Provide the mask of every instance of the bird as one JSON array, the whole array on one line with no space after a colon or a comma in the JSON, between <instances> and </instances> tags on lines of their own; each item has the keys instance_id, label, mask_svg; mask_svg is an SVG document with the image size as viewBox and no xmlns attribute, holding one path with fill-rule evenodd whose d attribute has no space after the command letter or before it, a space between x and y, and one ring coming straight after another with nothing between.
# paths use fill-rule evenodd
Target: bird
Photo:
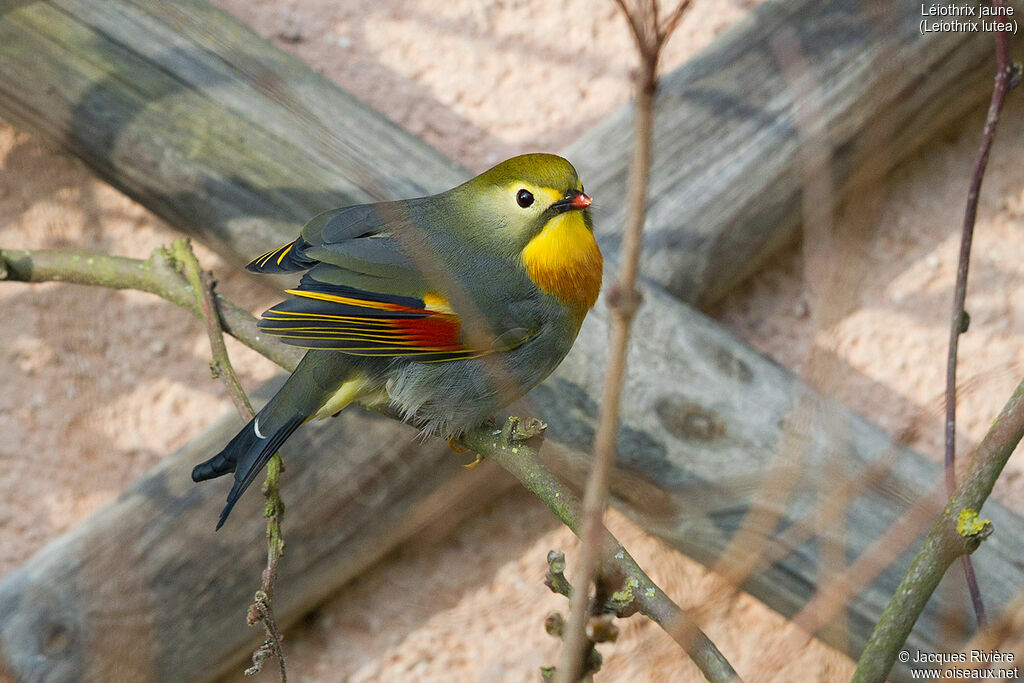
<instances>
[{"instance_id":1,"label":"bird","mask_svg":"<svg viewBox=\"0 0 1024 683\"><path fill-rule=\"evenodd\" d=\"M337 415L351 403L386 404L423 433L454 440L542 382L567 355L599 294L604 260L594 236L590 199L570 161L549 153L518 155L447 191L425 197L350 206L326 211L310 219L295 240L258 256L245 267L250 272L268 274L304 272L289 298L262 313L258 329L307 351L284 385L224 449L192 470L192 480L199 482L234 473L234 481L216 527L220 530L237 501L284 442L305 422Z\"/></svg>"}]
</instances>

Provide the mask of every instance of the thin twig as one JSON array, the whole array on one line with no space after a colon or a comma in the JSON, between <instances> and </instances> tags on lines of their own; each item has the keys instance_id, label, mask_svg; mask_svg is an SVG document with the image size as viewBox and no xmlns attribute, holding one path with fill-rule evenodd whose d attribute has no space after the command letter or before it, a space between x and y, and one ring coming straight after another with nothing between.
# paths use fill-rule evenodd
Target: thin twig
<instances>
[{"instance_id":1,"label":"thin twig","mask_svg":"<svg viewBox=\"0 0 1024 683\"><path fill-rule=\"evenodd\" d=\"M213 291L213 284L209 273L202 270L188 238L179 238L172 243L170 250L172 255L178 263L200 304L211 348L212 357L210 365L212 375L222 380L241 418L246 422L254 418L255 412L232 366L223 337L223 329L220 322Z\"/></svg>"},{"instance_id":2,"label":"thin twig","mask_svg":"<svg viewBox=\"0 0 1024 683\"><path fill-rule=\"evenodd\" d=\"M674 10L664 22L660 25L659 32L660 38L663 42L675 31L690 5L690 0L684 2L680 2Z\"/></svg>"},{"instance_id":3,"label":"thin twig","mask_svg":"<svg viewBox=\"0 0 1024 683\"><path fill-rule=\"evenodd\" d=\"M657 70L662 47L689 4L689 0L682 0L670 16L671 26L659 26L657 0L644 0L649 3L631 11L624 0L614 0L627 20L636 43L641 63L636 82L633 153L628 192L628 222L623 235L619 280L610 290L607 297L611 312L611 326L607 368L602 393L595 445L595 453L583 500L584 512L580 556L573 583L577 588L571 599L571 609L559 669L559 681L574 683L583 669L587 643L585 629L590 586L597 570L603 515L607 502L609 481L617 446L620 399L624 382L631 325L642 297L636 286L646 211L650 169L655 97L658 83Z\"/></svg>"},{"instance_id":4,"label":"thin twig","mask_svg":"<svg viewBox=\"0 0 1024 683\"><path fill-rule=\"evenodd\" d=\"M960 647L960 652L969 652L973 650L999 650L1006 652L1016 649L1018 658L1024 655L1021 651L1020 634L1024 632L1024 588L1021 588L985 630L980 630L973 635L971 639ZM1013 648L1015 642L1017 647Z\"/></svg>"},{"instance_id":5,"label":"thin twig","mask_svg":"<svg viewBox=\"0 0 1024 683\"><path fill-rule=\"evenodd\" d=\"M977 517L1010 456L1024 435L1024 381L1021 381L971 458L962 481L938 518L885 609L860 657L853 682L881 681L885 679L914 624L949 566L959 557L970 554L993 529L991 523Z\"/></svg>"},{"instance_id":6,"label":"thin twig","mask_svg":"<svg viewBox=\"0 0 1024 683\"><path fill-rule=\"evenodd\" d=\"M263 622L267 636L262 646L255 651L252 656L253 666L245 670L245 675L250 676L254 675L262 670L262 666L267 657L272 656L276 657L279 663L280 672L282 683L287 683L287 674L283 646L283 638L269 604L269 597L262 591L257 591L254 601L250 607L248 620L250 627L258 622ZM274 572L276 577L276 561ZM270 571L270 566L264 574Z\"/></svg>"},{"instance_id":7,"label":"thin twig","mask_svg":"<svg viewBox=\"0 0 1024 683\"><path fill-rule=\"evenodd\" d=\"M4 280L30 283L65 282L116 289L136 290L153 294L185 310L202 321L203 315L201 307L191 288L177 268L177 264L166 249L158 248L145 260L116 256L85 250L39 249L0 249L1 272ZM302 349L283 344L261 333L257 327L257 321L249 312L220 295L215 296L223 330L247 346L288 371L293 371L304 353Z\"/></svg>"},{"instance_id":8,"label":"thin twig","mask_svg":"<svg viewBox=\"0 0 1024 683\"><path fill-rule=\"evenodd\" d=\"M284 542L281 527L284 510L279 481L282 461L276 452L269 461L263 490L267 523L267 564L262 574L261 589L257 591L248 611L247 621L250 627L262 621L266 634L266 641L253 657L253 667L245 672L249 675L259 672L265 657L257 654L267 649L279 660L282 683L286 683L287 675L281 635L273 615L272 598L276 582L278 562L284 551ZM255 416L255 412L234 370L225 344L210 273L202 269L187 237L172 242L170 252L180 268L199 302L210 342L212 355L210 366L212 375L223 381L242 419L247 422Z\"/></svg>"},{"instance_id":9,"label":"thin twig","mask_svg":"<svg viewBox=\"0 0 1024 683\"><path fill-rule=\"evenodd\" d=\"M625 0L614 0L619 9L627 21L630 27L632 36L636 44L638 51L643 51L646 43L643 30L638 22L638 18L630 10L626 4Z\"/></svg>"},{"instance_id":10,"label":"thin twig","mask_svg":"<svg viewBox=\"0 0 1024 683\"><path fill-rule=\"evenodd\" d=\"M955 454L956 418L956 374L959 336L968 330L969 318L965 310L966 291L971 248L981 187L1000 114L1008 90L1012 87L1011 76L1014 68L1010 61L1009 46L1009 31L999 29L995 34L996 70L995 83L982 136L982 140L969 189L963 221L962 232L952 310L947 360L945 412L945 477L947 494L951 496L956 489ZM974 570L969 555L963 555L961 561L979 628L984 628L987 622L981 595ZM999 9L1005 8L1005 0L994 0L993 7Z\"/></svg>"},{"instance_id":11,"label":"thin twig","mask_svg":"<svg viewBox=\"0 0 1024 683\"><path fill-rule=\"evenodd\" d=\"M132 289L153 293L202 319L202 309L191 288L166 250L158 249L146 261L85 251L47 250L0 250L0 279L24 282L62 281L119 289ZM639 611L658 623L683 646L711 681L736 680L733 669L709 639L642 570L602 525L600 529L605 562L636 581L634 592ZM534 450L519 441L509 442L516 430L495 431L492 427L482 426L465 432L461 441L486 458L494 460L516 477L576 533L580 534L581 504L575 493L540 463ZM294 370L303 352L275 341L269 341L257 330L255 317L218 294L216 300L224 331L288 371ZM389 417L399 419L395 414L382 410Z\"/></svg>"}]
</instances>

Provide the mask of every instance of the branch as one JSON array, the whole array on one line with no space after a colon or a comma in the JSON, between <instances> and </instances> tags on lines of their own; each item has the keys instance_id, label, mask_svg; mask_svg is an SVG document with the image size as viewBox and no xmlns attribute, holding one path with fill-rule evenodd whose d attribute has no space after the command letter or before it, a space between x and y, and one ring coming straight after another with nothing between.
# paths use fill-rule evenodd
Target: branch
<instances>
[{"instance_id":1,"label":"branch","mask_svg":"<svg viewBox=\"0 0 1024 683\"><path fill-rule=\"evenodd\" d=\"M279 453L274 453L267 465L265 480L262 490L265 500L265 516L267 520L267 564L262 574L261 589L257 591L247 613L247 622L251 627L260 622L264 624L266 635L264 643L253 655L253 667L245 671L246 675L252 675L260 671L264 660L271 654L278 659L282 683L286 683L287 675L281 635L272 610L272 598L278 572L278 563L284 552L284 543L281 527L284 511L284 505L280 495L280 475L283 465ZM247 422L255 417L255 412L232 366L224 340L213 290L214 284L210 273L202 270L188 239L180 238L172 243L170 251L200 304L211 347L212 359L210 365L212 377L222 379L243 421Z\"/></svg>"},{"instance_id":2,"label":"branch","mask_svg":"<svg viewBox=\"0 0 1024 683\"><path fill-rule=\"evenodd\" d=\"M667 40L676 29L679 23L689 8L692 0L681 0L670 15L666 19L659 28L659 37L663 42Z\"/></svg>"},{"instance_id":3,"label":"branch","mask_svg":"<svg viewBox=\"0 0 1024 683\"><path fill-rule=\"evenodd\" d=\"M1008 30L995 31L996 72L995 83L983 131L982 140L969 189L965 208L954 295L948 348L945 399L945 475L947 495L952 495L956 488L955 457L956 411L956 373L959 336L968 330L969 317L965 310L966 290L971 248L981 187L1000 114L1008 90L1016 85L1012 76L1020 77L1016 67L1010 62ZM980 629L986 627L986 617L975 573L969 556L963 555L962 564ZM993 8L1005 8L1005 0L994 0Z\"/></svg>"},{"instance_id":4,"label":"branch","mask_svg":"<svg viewBox=\"0 0 1024 683\"><path fill-rule=\"evenodd\" d=\"M202 309L190 287L177 269L177 263L166 249L158 248L145 260L114 256L86 250L24 249L0 250L0 279L30 283L53 282L66 282L110 288L144 291L158 296L202 319ZM270 340L258 330L255 319L249 312L219 295L215 295L221 326L224 331L286 370L293 372L303 354L303 350Z\"/></svg>"},{"instance_id":5,"label":"branch","mask_svg":"<svg viewBox=\"0 0 1024 683\"><path fill-rule=\"evenodd\" d=\"M1024 434L1024 380L1017 387L971 458L963 480L936 521L882 615L860 657L853 681L860 682L884 680L917 619L948 568L956 559L971 554L992 531L992 523L978 518L978 514L1010 456Z\"/></svg>"},{"instance_id":6,"label":"branch","mask_svg":"<svg viewBox=\"0 0 1024 683\"><path fill-rule=\"evenodd\" d=\"M636 96L634 119L633 154L629 175L627 223L623 236L619 280L609 290L607 300L610 307L610 338L607 369L601 398L593 462L584 493L580 558L573 583L577 588L571 598L570 619L564 632L565 638L558 678L564 683L573 683L581 676L588 646L585 631L590 586L596 573L603 532L602 517L607 504L610 476L616 454L621 393L624 384L631 325L642 300L637 284L650 174L654 117L654 101L658 84L657 69L662 47L689 5L689 0L682 0L664 25L659 23L657 0L644 0L631 11L624 0L615 0L628 23L635 40L641 63L635 82Z\"/></svg>"},{"instance_id":7,"label":"branch","mask_svg":"<svg viewBox=\"0 0 1024 683\"><path fill-rule=\"evenodd\" d=\"M180 238L171 243L170 252L188 282L200 304L202 316L205 321L212 354L210 366L212 378L220 378L224 383L240 416L245 421L249 421L255 416L255 412L231 364L223 336L223 329L220 323L213 289L214 285L210 273L202 270L188 238Z\"/></svg>"},{"instance_id":8,"label":"branch","mask_svg":"<svg viewBox=\"0 0 1024 683\"><path fill-rule=\"evenodd\" d=\"M0 279L33 283L59 281L149 292L175 304L201 319L202 309L190 285L177 269L175 260L166 249L155 249L148 260L140 260L75 250L0 250ZM460 441L485 457L495 460L545 503L559 519L580 535L581 504L577 495L538 461L536 451L522 442L539 432L534 423L521 430L517 418L511 418L509 428L497 431L485 425L465 432ZM611 534L601 526L600 533L603 564L635 580L634 596L638 610L659 624L684 647L708 678L713 681L736 680L735 672L714 645L665 593L648 577ZM268 343L258 330L253 316L220 295L214 295L224 331L287 370L294 370L304 351L276 342ZM384 408L381 412L397 419L396 415ZM262 647L253 657L261 657Z\"/></svg>"},{"instance_id":9,"label":"branch","mask_svg":"<svg viewBox=\"0 0 1024 683\"><path fill-rule=\"evenodd\" d=\"M738 679L737 674L715 645L685 613L654 583L610 532L602 524L599 528L599 557L603 573L622 575L638 611L659 624L689 655L710 681L733 681ZM558 519L581 538L585 512L583 504L574 492L539 461L536 450L525 442L523 436L528 438L539 432L528 425L520 438L515 436L517 429L513 427L500 430L485 428L472 430L461 437L461 443L496 462L545 503ZM571 594L587 596L586 590L573 590Z\"/></svg>"}]
</instances>

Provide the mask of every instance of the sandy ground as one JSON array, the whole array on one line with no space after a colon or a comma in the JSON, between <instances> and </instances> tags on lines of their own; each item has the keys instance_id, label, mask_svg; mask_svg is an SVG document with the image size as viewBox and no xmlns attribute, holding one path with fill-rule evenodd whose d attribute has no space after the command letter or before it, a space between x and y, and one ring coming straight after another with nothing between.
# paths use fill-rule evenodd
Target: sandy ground
<instances>
[{"instance_id":1,"label":"sandy ground","mask_svg":"<svg viewBox=\"0 0 1024 683\"><path fill-rule=\"evenodd\" d=\"M217 0L221 6L389 117L475 170L520 151L560 149L593 122L626 100L633 56L629 36L608 2L527 0L430 2L294 0L290 2ZM145 295L57 285L4 285L0 289L0 371L5 391L0 394L0 574L8 572L230 408L220 385L208 379L206 337L188 315ZM793 248L721 305L715 315L744 339L893 433L911 434L913 446L933 456L941 451L941 407L947 322L962 205L982 122L975 115L894 172L880 192L873 236L861 262L837 265L859 272L850 313L828 329L817 330L807 310L818 291L800 249ZM446 537L420 539L338 593L286 635L290 668L296 680L528 680L557 657L557 643L542 632L543 615L566 605L542 585L545 554L554 547L574 553L575 540L530 496L513 492ZM977 442L1024 369L1024 241L1020 231L1024 208L1024 110L1017 95L1004 118L980 207L969 303L971 330L961 343L959 444L963 450ZM39 146L31 137L0 123L0 244L11 247L88 247L141 258L176 235L147 211L91 177L76 161ZM613 527L645 568L685 607L696 609L706 630L747 680L841 680L853 670L847 658L796 633L784 620L747 595L724 599L722 581L613 514ZM605 680L693 681L698 674L656 626L634 617L616 645L605 647ZM700 0L670 45L666 65L678 65L757 3ZM268 302L203 249L200 258L219 275L221 291L255 311ZM272 375L271 363L232 343L233 358L248 389ZM1023 513L1024 468L1018 454L997 487L996 494ZM840 362L825 369L808 360L813 349L831 351Z\"/></svg>"}]
</instances>

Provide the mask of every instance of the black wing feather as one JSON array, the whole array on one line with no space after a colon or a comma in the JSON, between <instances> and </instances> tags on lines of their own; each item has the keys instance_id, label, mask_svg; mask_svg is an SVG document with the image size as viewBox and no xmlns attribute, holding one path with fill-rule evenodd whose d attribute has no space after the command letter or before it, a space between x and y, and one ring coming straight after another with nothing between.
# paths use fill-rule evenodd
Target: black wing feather
<instances>
[{"instance_id":1,"label":"black wing feather","mask_svg":"<svg viewBox=\"0 0 1024 683\"><path fill-rule=\"evenodd\" d=\"M315 259L307 256L304 250L312 246L301 237L294 241L271 250L254 259L245 266L247 271L262 274L277 274L307 270L319 262Z\"/></svg>"}]
</instances>

